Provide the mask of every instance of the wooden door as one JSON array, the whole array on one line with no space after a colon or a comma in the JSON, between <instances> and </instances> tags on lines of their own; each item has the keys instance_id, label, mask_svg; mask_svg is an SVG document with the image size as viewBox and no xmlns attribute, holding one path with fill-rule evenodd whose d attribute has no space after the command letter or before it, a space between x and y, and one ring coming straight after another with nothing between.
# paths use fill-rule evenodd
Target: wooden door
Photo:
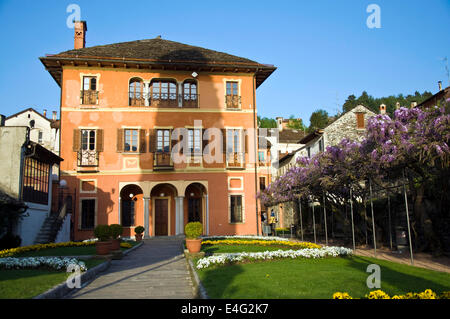
<instances>
[{"instance_id":1,"label":"wooden door","mask_svg":"<svg viewBox=\"0 0 450 319\"><path fill-rule=\"evenodd\" d=\"M156 198L155 201L155 236L167 236L168 234L168 199L161 199Z\"/></svg>"}]
</instances>

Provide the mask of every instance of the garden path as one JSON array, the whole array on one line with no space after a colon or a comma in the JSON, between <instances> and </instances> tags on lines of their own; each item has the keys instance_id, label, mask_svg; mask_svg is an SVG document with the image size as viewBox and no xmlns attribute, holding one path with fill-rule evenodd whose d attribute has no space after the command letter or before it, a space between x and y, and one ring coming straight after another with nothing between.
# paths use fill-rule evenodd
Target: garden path
<instances>
[{"instance_id":1,"label":"garden path","mask_svg":"<svg viewBox=\"0 0 450 319\"><path fill-rule=\"evenodd\" d=\"M190 299L194 298L194 293L193 286L186 261L183 253L182 238L176 237L159 237L145 240L143 245L125 256L120 260L112 260L111 266L96 279L72 293L68 298L87 299L138 299L142 298L157 299Z\"/></svg>"}]
</instances>

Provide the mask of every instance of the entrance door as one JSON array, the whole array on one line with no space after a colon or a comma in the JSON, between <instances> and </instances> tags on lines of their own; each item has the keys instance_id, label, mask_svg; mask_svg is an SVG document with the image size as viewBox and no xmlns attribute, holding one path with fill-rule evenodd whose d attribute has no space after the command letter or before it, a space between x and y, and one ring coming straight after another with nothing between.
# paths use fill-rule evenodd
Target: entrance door
<instances>
[{"instance_id":1,"label":"entrance door","mask_svg":"<svg viewBox=\"0 0 450 319\"><path fill-rule=\"evenodd\" d=\"M168 234L168 199L160 199L156 198L155 201L155 235L158 236L167 236Z\"/></svg>"},{"instance_id":2,"label":"entrance door","mask_svg":"<svg viewBox=\"0 0 450 319\"><path fill-rule=\"evenodd\" d=\"M188 222L202 222L201 217L201 198L189 198L188 203Z\"/></svg>"}]
</instances>

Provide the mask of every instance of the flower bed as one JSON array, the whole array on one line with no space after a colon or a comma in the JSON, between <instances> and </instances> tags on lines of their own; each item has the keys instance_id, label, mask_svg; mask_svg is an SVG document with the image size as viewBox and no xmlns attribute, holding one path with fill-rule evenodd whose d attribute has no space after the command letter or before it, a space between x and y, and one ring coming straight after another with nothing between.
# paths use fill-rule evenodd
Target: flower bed
<instances>
[{"instance_id":1,"label":"flower bed","mask_svg":"<svg viewBox=\"0 0 450 319\"><path fill-rule=\"evenodd\" d=\"M216 240L229 239L234 240L238 239L247 240L254 240L275 241L289 241L289 239L281 237L273 236L265 236L245 235L224 235L222 236L203 236L202 239L205 240Z\"/></svg>"},{"instance_id":2,"label":"flower bed","mask_svg":"<svg viewBox=\"0 0 450 319\"><path fill-rule=\"evenodd\" d=\"M321 248L308 248L297 250L283 250L248 253L245 252L210 256L199 259L196 264L197 269L203 269L215 265L222 265L248 261L263 260L269 260L283 258L315 258L334 257L351 255L353 250L342 247L323 247Z\"/></svg>"},{"instance_id":3,"label":"flower bed","mask_svg":"<svg viewBox=\"0 0 450 319\"><path fill-rule=\"evenodd\" d=\"M285 246L302 249L307 248L321 248L321 246L313 243L305 242L295 242L284 240L260 240L244 239L246 240L238 239L220 239L216 240L203 240L201 245L249 245L272 246Z\"/></svg>"},{"instance_id":4,"label":"flower bed","mask_svg":"<svg viewBox=\"0 0 450 319\"><path fill-rule=\"evenodd\" d=\"M81 242L70 242L56 243L40 244L20 247L8 249L0 251L0 258L13 256L17 254L33 251L38 251L46 249L58 248L67 247L86 247L95 245L96 240L89 240ZM132 247L131 243L121 242L120 247L128 249Z\"/></svg>"},{"instance_id":5,"label":"flower bed","mask_svg":"<svg viewBox=\"0 0 450 319\"><path fill-rule=\"evenodd\" d=\"M85 263L74 258L64 258L54 257L50 258L42 257L32 257L18 258L9 257L0 259L0 269L27 269L48 268L56 270L61 270L66 269L69 265L74 264L79 266L81 271L87 270Z\"/></svg>"},{"instance_id":6,"label":"flower bed","mask_svg":"<svg viewBox=\"0 0 450 319\"><path fill-rule=\"evenodd\" d=\"M444 292L439 296L429 288L424 291L419 293L414 293L410 292L406 294L402 295L395 295L391 297L386 293L384 291L380 290L371 291L368 295L364 296L368 299L450 299L450 291ZM335 292L332 297L334 299L353 299L348 293L344 292Z\"/></svg>"}]
</instances>

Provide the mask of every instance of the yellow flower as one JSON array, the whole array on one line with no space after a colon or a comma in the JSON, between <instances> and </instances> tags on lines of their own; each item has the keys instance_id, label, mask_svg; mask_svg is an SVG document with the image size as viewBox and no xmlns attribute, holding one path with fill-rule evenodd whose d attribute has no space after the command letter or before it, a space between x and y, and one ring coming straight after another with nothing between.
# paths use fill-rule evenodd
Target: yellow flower
<instances>
[{"instance_id":1,"label":"yellow flower","mask_svg":"<svg viewBox=\"0 0 450 319\"><path fill-rule=\"evenodd\" d=\"M346 292L335 292L332 297L332 299L354 299Z\"/></svg>"}]
</instances>

